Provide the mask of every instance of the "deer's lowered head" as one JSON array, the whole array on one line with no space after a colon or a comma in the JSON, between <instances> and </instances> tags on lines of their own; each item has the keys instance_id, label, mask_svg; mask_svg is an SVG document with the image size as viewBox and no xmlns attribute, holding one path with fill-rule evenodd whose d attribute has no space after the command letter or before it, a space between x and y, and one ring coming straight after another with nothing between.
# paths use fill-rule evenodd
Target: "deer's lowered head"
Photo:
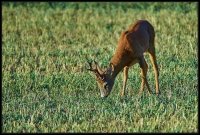
<instances>
[{"instance_id":1,"label":"deer's lowered head","mask_svg":"<svg viewBox=\"0 0 200 135\"><path fill-rule=\"evenodd\" d=\"M95 74L97 83L100 90L101 97L107 97L110 93L114 84L114 81L115 77L113 77L114 66L111 63L110 65L107 69L103 70L99 67L97 62L95 61L94 60L94 64L91 64L93 63L88 61L88 63L90 67L90 68L86 70L88 70Z\"/></svg>"}]
</instances>

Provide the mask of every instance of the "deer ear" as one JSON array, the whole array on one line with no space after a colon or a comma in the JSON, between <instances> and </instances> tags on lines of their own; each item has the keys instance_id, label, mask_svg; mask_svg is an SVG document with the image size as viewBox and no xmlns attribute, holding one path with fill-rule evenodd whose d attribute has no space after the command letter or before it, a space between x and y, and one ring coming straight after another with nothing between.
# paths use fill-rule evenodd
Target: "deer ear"
<instances>
[{"instance_id":1,"label":"deer ear","mask_svg":"<svg viewBox=\"0 0 200 135\"><path fill-rule=\"evenodd\" d=\"M114 71L114 66L111 62L110 65L109 71L110 75L112 75Z\"/></svg>"},{"instance_id":2,"label":"deer ear","mask_svg":"<svg viewBox=\"0 0 200 135\"><path fill-rule=\"evenodd\" d=\"M97 71L101 74L103 73L102 69L101 69L96 61L94 61Z\"/></svg>"},{"instance_id":3,"label":"deer ear","mask_svg":"<svg viewBox=\"0 0 200 135\"><path fill-rule=\"evenodd\" d=\"M112 70L110 71L114 72L114 66L111 62L111 68Z\"/></svg>"}]
</instances>

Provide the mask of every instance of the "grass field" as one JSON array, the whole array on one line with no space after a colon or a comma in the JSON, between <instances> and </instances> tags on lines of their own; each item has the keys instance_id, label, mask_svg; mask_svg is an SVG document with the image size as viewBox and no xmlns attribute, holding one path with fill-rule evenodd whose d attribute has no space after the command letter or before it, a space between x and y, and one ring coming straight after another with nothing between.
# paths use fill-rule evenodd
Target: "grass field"
<instances>
[{"instance_id":1,"label":"grass field","mask_svg":"<svg viewBox=\"0 0 200 135\"><path fill-rule=\"evenodd\" d=\"M198 58L197 54L198 44L197 39L198 31L197 3L158 3L133 3L129 2L123 3L41 3L4 3L2 5L2 132L29 132L33 133L38 132L198 132L198 85L197 80ZM127 87L126 96L122 98L120 96L120 90L122 87L122 72L118 75L113 89L109 97L105 99L100 99L100 93L93 75L86 70L86 61L85 56L97 60L100 66L105 68L108 64L115 50L121 32L125 30L138 19L146 19L154 26L156 34L155 42L157 58L160 70L160 87L161 95L158 97L154 95L148 95L146 90L140 97L138 94L141 81L139 64L136 64L130 69ZM148 55L146 55L147 63L149 63L148 79L152 90L155 91L154 73Z\"/></svg>"}]
</instances>

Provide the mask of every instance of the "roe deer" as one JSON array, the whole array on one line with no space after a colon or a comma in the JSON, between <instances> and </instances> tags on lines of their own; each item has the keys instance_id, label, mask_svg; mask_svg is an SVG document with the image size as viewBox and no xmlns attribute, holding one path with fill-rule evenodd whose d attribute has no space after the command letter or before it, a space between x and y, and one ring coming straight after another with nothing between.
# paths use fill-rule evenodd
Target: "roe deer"
<instances>
[{"instance_id":1,"label":"roe deer","mask_svg":"<svg viewBox=\"0 0 200 135\"><path fill-rule=\"evenodd\" d=\"M96 76L96 80L100 89L101 97L107 97L110 93L114 84L115 79L119 72L123 69L124 73L123 88L121 92L121 96L123 96L125 92L128 75L128 71L129 67L137 63L139 63L139 65L141 69L141 78L142 76L141 88L139 92L141 94L144 89L144 85L146 84L149 95L151 92L147 79L147 74L148 66L145 59L143 54L147 51L150 55L150 59L153 65L154 73L155 73L156 91L157 96L159 93L159 82L158 78L159 74L158 67L156 59L154 42L155 34L153 26L147 21L145 20L138 20L135 24L130 27L127 31L123 32L122 33L120 38L118 42L118 45L112 58L111 59L109 67L106 70L102 71L102 69L98 66L97 62L94 62L95 66L96 67L93 67L91 62L88 61L90 68L89 70L93 72Z\"/></svg>"}]
</instances>

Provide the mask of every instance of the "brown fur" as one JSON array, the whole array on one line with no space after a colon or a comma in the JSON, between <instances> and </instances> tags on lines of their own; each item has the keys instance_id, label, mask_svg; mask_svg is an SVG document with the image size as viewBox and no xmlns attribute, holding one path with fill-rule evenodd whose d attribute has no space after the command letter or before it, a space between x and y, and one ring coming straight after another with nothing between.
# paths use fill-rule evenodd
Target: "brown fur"
<instances>
[{"instance_id":1,"label":"brown fur","mask_svg":"<svg viewBox=\"0 0 200 135\"><path fill-rule=\"evenodd\" d=\"M103 93L101 97L108 96L113 86L115 78L122 69L124 69L124 77L123 88L121 94L123 96L125 92L127 79L128 77L128 68L137 63L139 63L141 70L142 81L141 86L140 93L143 91L145 83L146 85L150 94L151 92L146 76L147 76L147 74L148 66L144 58L144 53L147 52L150 54L151 61L153 65L155 75L156 87L156 94L159 94L159 84L158 79L159 73L157 63L156 61L155 50L154 42L155 34L153 26L147 21L145 20L139 20L134 24L126 31L122 33L120 39L119 39L117 47L113 56L110 62L110 66L104 73L100 73L96 74L98 84L102 93ZM109 85L107 86L109 87L105 88L105 84ZM105 79L100 79L103 77Z\"/></svg>"}]
</instances>

